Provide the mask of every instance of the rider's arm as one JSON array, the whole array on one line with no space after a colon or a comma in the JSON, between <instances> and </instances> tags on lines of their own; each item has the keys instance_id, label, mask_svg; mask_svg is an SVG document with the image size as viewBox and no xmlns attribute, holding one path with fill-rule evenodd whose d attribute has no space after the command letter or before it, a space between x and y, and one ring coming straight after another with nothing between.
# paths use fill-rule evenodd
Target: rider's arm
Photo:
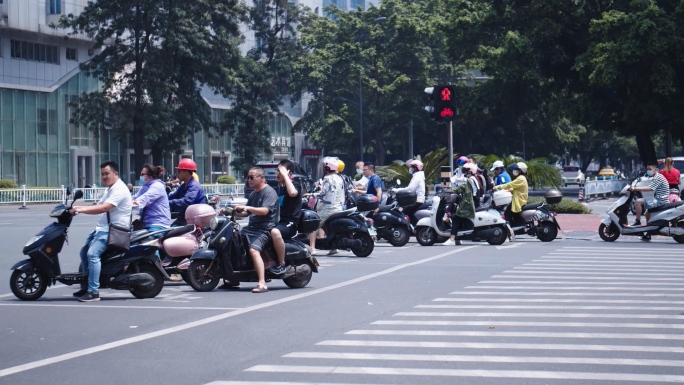
<instances>
[{"instance_id":1,"label":"rider's arm","mask_svg":"<svg viewBox=\"0 0 684 385\"><path fill-rule=\"evenodd\" d=\"M107 212L115 207L112 203L106 202L98 205L90 206L79 206L73 207L70 211L71 214L77 213L92 214L99 214Z\"/></svg>"},{"instance_id":2,"label":"rider's arm","mask_svg":"<svg viewBox=\"0 0 684 385\"><path fill-rule=\"evenodd\" d=\"M201 187L198 183L193 180L190 180L185 187L186 192L184 196L177 199L172 199L172 197L175 193L169 196L169 205L172 211L187 207L195 203L195 200L200 192Z\"/></svg>"},{"instance_id":3,"label":"rider's arm","mask_svg":"<svg viewBox=\"0 0 684 385\"><path fill-rule=\"evenodd\" d=\"M145 193L139 196L134 198L138 205L141 209L151 202L155 201L160 197L166 194L165 188L163 183L153 182L149 187Z\"/></svg>"}]
</instances>

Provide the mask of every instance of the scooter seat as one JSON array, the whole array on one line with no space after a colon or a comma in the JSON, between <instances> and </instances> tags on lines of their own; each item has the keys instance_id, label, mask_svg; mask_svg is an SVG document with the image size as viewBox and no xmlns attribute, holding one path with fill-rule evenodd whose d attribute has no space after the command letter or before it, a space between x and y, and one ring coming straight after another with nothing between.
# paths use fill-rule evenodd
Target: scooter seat
<instances>
[{"instance_id":1,"label":"scooter seat","mask_svg":"<svg viewBox=\"0 0 684 385\"><path fill-rule=\"evenodd\" d=\"M326 219L326 223L338 218L346 217L350 214L357 211L356 210L355 208L352 209L344 210L340 212L332 214Z\"/></svg>"},{"instance_id":2,"label":"scooter seat","mask_svg":"<svg viewBox=\"0 0 684 385\"><path fill-rule=\"evenodd\" d=\"M386 212L390 211L395 207L392 205L384 205L379 207L379 212Z\"/></svg>"},{"instance_id":3,"label":"scooter seat","mask_svg":"<svg viewBox=\"0 0 684 385\"><path fill-rule=\"evenodd\" d=\"M522 207L522 211L529 210L537 209L543 205L543 202L535 202L537 203L533 203L525 205Z\"/></svg>"},{"instance_id":4,"label":"scooter seat","mask_svg":"<svg viewBox=\"0 0 684 385\"><path fill-rule=\"evenodd\" d=\"M427 209L431 209L432 205L431 203L423 203L422 205L418 207L416 211Z\"/></svg>"},{"instance_id":5,"label":"scooter seat","mask_svg":"<svg viewBox=\"0 0 684 385\"><path fill-rule=\"evenodd\" d=\"M648 211L652 213L662 211L680 206L684 203L684 201L678 201L680 202L675 202L666 204L652 209L648 209Z\"/></svg>"}]
</instances>

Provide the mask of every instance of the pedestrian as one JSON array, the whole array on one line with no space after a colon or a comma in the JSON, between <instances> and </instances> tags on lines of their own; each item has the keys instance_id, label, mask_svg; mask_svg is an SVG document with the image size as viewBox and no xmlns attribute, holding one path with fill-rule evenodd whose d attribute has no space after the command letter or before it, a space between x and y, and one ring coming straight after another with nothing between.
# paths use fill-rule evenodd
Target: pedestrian
<instances>
[{"instance_id":1,"label":"pedestrian","mask_svg":"<svg viewBox=\"0 0 684 385\"><path fill-rule=\"evenodd\" d=\"M669 187L669 195L668 197L669 203L677 202L680 201L680 192L679 188L680 180L680 174L679 170L673 167L673 159L670 157L666 157L664 164L664 168L659 172L664 176L668 183Z\"/></svg>"}]
</instances>

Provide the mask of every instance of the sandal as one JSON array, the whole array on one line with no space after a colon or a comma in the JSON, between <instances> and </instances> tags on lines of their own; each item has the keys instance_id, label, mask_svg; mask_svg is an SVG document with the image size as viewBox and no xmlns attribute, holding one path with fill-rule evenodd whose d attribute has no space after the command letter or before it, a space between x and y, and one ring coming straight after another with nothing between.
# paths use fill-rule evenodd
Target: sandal
<instances>
[{"instance_id":1,"label":"sandal","mask_svg":"<svg viewBox=\"0 0 684 385\"><path fill-rule=\"evenodd\" d=\"M264 293L268 292L268 291L267 287L263 286L258 286L253 289L252 288L252 293Z\"/></svg>"}]
</instances>

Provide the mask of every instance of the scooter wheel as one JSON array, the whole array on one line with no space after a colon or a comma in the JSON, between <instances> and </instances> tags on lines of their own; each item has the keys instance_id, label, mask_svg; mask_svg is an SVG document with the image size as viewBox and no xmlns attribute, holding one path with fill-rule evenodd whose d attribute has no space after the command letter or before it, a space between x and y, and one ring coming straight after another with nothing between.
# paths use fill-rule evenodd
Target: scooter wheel
<instances>
[{"instance_id":1,"label":"scooter wheel","mask_svg":"<svg viewBox=\"0 0 684 385\"><path fill-rule=\"evenodd\" d=\"M210 291L216 288L221 278L220 270L219 270L217 262L212 260L193 260L190 265L187 272L188 279L190 286L197 291L204 292Z\"/></svg>"},{"instance_id":2,"label":"scooter wheel","mask_svg":"<svg viewBox=\"0 0 684 385\"><path fill-rule=\"evenodd\" d=\"M10 279L10 286L12 291L17 298L27 301L31 300L35 300L41 297L46 291L48 284L47 279L43 273L37 270L35 270L31 273L19 270L14 270Z\"/></svg>"},{"instance_id":3,"label":"scooter wheel","mask_svg":"<svg viewBox=\"0 0 684 385\"><path fill-rule=\"evenodd\" d=\"M146 285L145 287L139 286L131 286L129 290L134 297L141 299L154 298L162 291L164 284L164 277L160 271L154 266L147 264L138 264L138 273L146 273L150 275L154 278L154 283L150 285Z\"/></svg>"},{"instance_id":4,"label":"scooter wheel","mask_svg":"<svg viewBox=\"0 0 684 385\"><path fill-rule=\"evenodd\" d=\"M359 232L354 234L354 239L361 240L362 246L359 248L352 248L352 252L358 257L366 257L372 253L374 249L374 245L375 245L373 240L369 234L365 232Z\"/></svg>"},{"instance_id":5,"label":"scooter wheel","mask_svg":"<svg viewBox=\"0 0 684 385\"><path fill-rule=\"evenodd\" d=\"M599 227L598 233L602 240L609 242L613 242L619 238L620 232L616 225L612 223L608 226L602 223Z\"/></svg>"},{"instance_id":6,"label":"scooter wheel","mask_svg":"<svg viewBox=\"0 0 684 385\"><path fill-rule=\"evenodd\" d=\"M302 288L306 286L310 281L312 277L313 271L308 263L304 260L298 260L294 262L294 267L298 272L293 276L283 279L283 281L288 287L293 288Z\"/></svg>"},{"instance_id":7,"label":"scooter wheel","mask_svg":"<svg viewBox=\"0 0 684 385\"><path fill-rule=\"evenodd\" d=\"M548 242L552 241L556 238L558 233L558 229L555 223L551 222L540 222L536 230L537 238L543 242Z\"/></svg>"},{"instance_id":8,"label":"scooter wheel","mask_svg":"<svg viewBox=\"0 0 684 385\"><path fill-rule=\"evenodd\" d=\"M494 234L486 239L489 244L492 245L497 245L497 246L502 244L507 240L508 236L507 231L503 228L496 228Z\"/></svg>"},{"instance_id":9,"label":"scooter wheel","mask_svg":"<svg viewBox=\"0 0 684 385\"><path fill-rule=\"evenodd\" d=\"M434 245L437 239L437 235L434 229L430 227L425 226L421 226L416 229L416 238L419 244L423 246L430 246Z\"/></svg>"},{"instance_id":10,"label":"scooter wheel","mask_svg":"<svg viewBox=\"0 0 684 385\"><path fill-rule=\"evenodd\" d=\"M399 247L403 246L407 244L409 240L411 235L410 231L405 227L401 226L393 229L392 234L388 239L388 241L392 246Z\"/></svg>"},{"instance_id":11,"label":"scooter wheel","mask_svg":"<svg viewBox=\"0 0 684 385\"><path fill-rule=\"evenodd\" d=\"M676 235L672 237L676 242L681 244L684 243L684 235Z\"/></svg>"}]
</instances>

